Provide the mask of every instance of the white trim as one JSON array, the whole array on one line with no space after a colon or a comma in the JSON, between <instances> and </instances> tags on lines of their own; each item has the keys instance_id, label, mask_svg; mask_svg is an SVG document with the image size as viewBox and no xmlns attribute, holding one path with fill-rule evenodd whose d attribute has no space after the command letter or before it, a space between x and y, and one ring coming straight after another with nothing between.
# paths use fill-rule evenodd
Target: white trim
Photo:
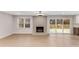
<instances>
[{"instance_id":1,"label":"white trim","mask_svg":"<svg viewBox=\"0 0 79 59\"><path fill-rule=\"evenodd\" d=\"M11 35L14 35L12 34L6 34L8 35L0 36L0 39L2 39Z\"/></svg>"},{"instance_id":2,"label":"white trim","mask_svg":"<svg viewBox=\"0 0 79 59\"><path fill-rule=\"evenodd\" d=\"M13 34L33 34L31 33L25 33L21 32L17 32Z\"/></svg>"}]
</instances>

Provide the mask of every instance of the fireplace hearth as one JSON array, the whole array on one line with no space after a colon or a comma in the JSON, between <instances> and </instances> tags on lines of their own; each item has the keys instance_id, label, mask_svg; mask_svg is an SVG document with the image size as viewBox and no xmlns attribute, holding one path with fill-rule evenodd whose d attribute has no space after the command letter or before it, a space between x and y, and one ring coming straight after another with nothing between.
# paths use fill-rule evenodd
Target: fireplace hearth
<instances>
[{"instance_id":1,"label":"fireplace hearth","mask_svg":"<svg viewBox=\"0 0 79 59\"><path fill-rule=\"evenodd\" d=\"M44 27L36 27L36 32L40 32L38 33L42 32L43 33L44 31Z\"/></svg>"}]
</instances>

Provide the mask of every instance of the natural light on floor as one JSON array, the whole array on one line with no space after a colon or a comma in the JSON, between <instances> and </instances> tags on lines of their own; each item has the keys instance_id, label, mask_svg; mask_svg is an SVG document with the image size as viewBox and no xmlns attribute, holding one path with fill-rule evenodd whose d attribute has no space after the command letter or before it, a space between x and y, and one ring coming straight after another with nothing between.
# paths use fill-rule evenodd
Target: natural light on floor
<instances>
[{"instance_id":1,"label":"natural light on floor","mask_svg":"<svg viewBox=\"0 0 79 59\"><path fill-rule=\"evenodd\" d=\"M70 29L63 29L65 30L59 29L50 29L50 32L48 33L70 33Z\"/></svg>"}]
</instances>

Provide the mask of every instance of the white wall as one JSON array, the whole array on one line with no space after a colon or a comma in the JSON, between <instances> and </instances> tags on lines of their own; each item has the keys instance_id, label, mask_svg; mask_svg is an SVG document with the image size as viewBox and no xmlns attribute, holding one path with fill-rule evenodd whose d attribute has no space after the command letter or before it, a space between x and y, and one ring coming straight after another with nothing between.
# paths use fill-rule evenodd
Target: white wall
<instances>
[{"instance_id":1,"label":"white wall","mask_svg":"<svg viewBox=\"0 0 79 59\"><path fill-rule=\"evenodd\" d=\"M15 16L14 19L14 28L15 26L14 33L17 34L32 34L33 26L32 22L33 24L33 20L32 16ZM26 28L22 29L18 28L17 24L18 26L17 21L17 19L20 17L24 17L32 19L31 20L30 24L30 28Z\"/></svg>"},{"instance_id":2,"label":"white wall","mask_svg":"<svg viewBox=\"0 0 79 59\"><path fill-rule=\"evenodd\" d=\"M13 17L10 15L0 12L0 38L2 38L12 34L13 32L13 26L14 28L13 23Z\"/></svg>"},{"instance_id":3,"label":"white wall","mask_svg":"<svg viewBox=\"0 0 79 59\"><path fill-rule=\"evenodd\" d=\"M74 23L74 27L79 27L79 15L76 15L74 19L75 19Z\"/></svg>"},{"instance_id":4,"label":"white wall","mask_svg":"<svg viewBox=\"0 0 79 59\"><path fill-rule=\"evenodd\" d=\"M79 15L77 15L76 18L75 23L78 24L79 24Z\"/></svg>"}]
</instances>

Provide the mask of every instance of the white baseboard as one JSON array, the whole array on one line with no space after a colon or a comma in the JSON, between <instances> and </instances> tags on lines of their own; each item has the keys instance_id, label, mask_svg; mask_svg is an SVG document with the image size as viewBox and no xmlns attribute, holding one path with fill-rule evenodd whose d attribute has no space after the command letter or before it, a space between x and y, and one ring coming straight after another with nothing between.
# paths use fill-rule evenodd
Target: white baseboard
<instances>
[{"instance_id":1,"label":"white baseboard","mask_svg":"<svg viewBox=\"0 0 79 59\"><path fill-rule=\"evenodd\" d=\"M33 34L31 33L24 33L20 32L16 32L12 34Z\"/></svg>"},{"instance_id":2,"label":"white baseboard","mask_svg":"<svg viewBox=\"0 0 79 59\"><path fill-rule=\"evenodd\" d=\"M11 35L13 34L6 34L8 35L0 36L0 39L2 39Z\"/></svg>"},{"instance_id":3,"label":"white baseboard","mask_svg":"<svg viewBox=\"0 0 79 59\"><path fill-rule=\"evenodd\" d=\"M18 32L16 33L17 32L9 34L2 36L0 36L0 39L2 39L11 35L16 34L27 34L30 35L28 34L35 35L47 35L47 33L39 33L41 34L33 33L24 33Z\"/></svg>"}]
</instances>

